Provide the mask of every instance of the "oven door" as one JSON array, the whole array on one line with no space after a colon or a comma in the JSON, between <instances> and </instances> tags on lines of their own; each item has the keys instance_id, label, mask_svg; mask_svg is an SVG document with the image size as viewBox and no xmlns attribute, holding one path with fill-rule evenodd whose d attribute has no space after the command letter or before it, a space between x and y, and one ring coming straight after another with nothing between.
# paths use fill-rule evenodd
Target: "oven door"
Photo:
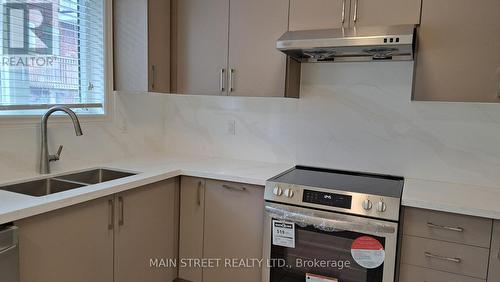
<instances>
[{"instance_id":1,"label":"oven door","mask_svg":"<svg viewBox=\"0 0 500 282\"><path fill-rule=\"evenodd\" d=\"M265 207L265 218L263 255L264 259L262 281L267 282L323 281L354 282L393 282L395 276L397 237L398 227L397 223L306 208L266 202ZM285 222L294 225L294 247L285 247L273 244L273 223L279 224ZM370 246L375 245L383 248L382 255L379 247L374 256ZM351 249L356 249L352 253Z\"/></svg>"}]
</instances>

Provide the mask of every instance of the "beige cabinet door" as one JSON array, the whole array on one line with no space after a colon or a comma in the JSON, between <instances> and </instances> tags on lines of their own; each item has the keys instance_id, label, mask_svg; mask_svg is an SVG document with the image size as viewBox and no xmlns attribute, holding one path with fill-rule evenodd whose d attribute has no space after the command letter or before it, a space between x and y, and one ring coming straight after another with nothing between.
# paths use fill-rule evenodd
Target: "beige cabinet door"
<instances>
[{"instance_id":1,"label":"beige cabinet door","mask_svg":"<svg viewBox=\"0 0 500 282\"><path fill-rule=\"evenodd\" d=\"M181 177L180 202L179 247L179 259L201 259L203 256L203 241L204 219L204 205L205 183L204 179L189 177ZM199 282L203 281L202 274L202 268L198 267L181 267L179 270L179 278L194 282Z\"/></svg>"},{"instance_id":2,"label":"beige cabinet door","mask_svg":"<svg viewBox=\"0 0 500 282\"><path fill-rule=\"evenodd\" d=\"M470 0L423 0L421 23L418 35L418 50L414 83L413 100L442 101L499 102L498 96L500 85L500 35L500 0L484 0L480 1Z\"/></svg>"},{"instance_id":3,"label":"beige cabinet door","mask_svg":"<svg viewBox=\"0 0 500 282\"><path fill-rule=\"evenodd\" d=\"M170 92L170 16L171 12L170 1L166 0L148 0L148 63L149 69L148 71L149 91L166 93Z\"/></svg>"},{"instance_id":4,"label":"beige cabinet door","mask_svg":"<svg viewBox=\"0 0 500 282\"><path fill-rule=\"evenodd\" d=\"M113 60L114 90L121 91L148 91L148 24L147 20L148 14L148 0L121 0L117 1L113 1Z\"/></svg>"},{"instance_id":5,"label":"beige cabinet door","mask_svg":"<svg viewBox=\"0 0 500 282\"><path fill-rule=\"evenodd\" d=\"M417 24L420 22L421 0L351 0L351 14L350 18L351 22L351 26L383 26L409 24Z\"/></svg>"},{"instance_id":6,"label":"beige cabinet door","mask_svg":"<svg viewBox=\"0 0 500 282\"><path fill-rule=\"evenodd\" d=\"M285 92L286 56L276 49L276 41L288 29L288 0L251 0L231 0L230 13L229 56L229 96L254 96L283 97Z\"/></svg>"},{"instance_id":7,"label":"beige cabinet door","mask_svg":"<svg viewBox=\"0 0 500 282\"><path fill-rule=\"evenodd\" d=\"M226 95L227 71L229 15L229 0L173 0L173 39L174 43L172 53L173 75L172 79L174 92L179 93L209 95Z\"/></svg>"},{"instance_id":8,"label":"beige cabinet door","mask_svg":"<svg viewBox=\"0 0 500 282\"><path fill-rule=\"evenodd\" d=\"M176 266L156 267L150 267L150 259L164 259L166 263L177 258L177 245L178 231L177 227L178 209L178 179L174 178L134 189L117 195L115 199L115 237L114 246L115 260L114 269L115 273L114 281L127 282L145 281L154 282L172 281L178 275Z\"/></svg>"},{"instance_id":9,"label":"beige cabinet door","mask_svg":"<svg viewBox=\"0 0 500 282\"><path fill-rule=\"evenodd\" d=\"M500 221L496 220L494 224L493 231L492 241L490 255L490 262L488 274L488 282L500 282Z\"/></svg>"},{"instance_id":10,"label":"beige cabinet door","mask_svg":"<svg viewBox=\"0 0 500 282\"><path fill-rule=\"evenodd\" d=\"M293 31L298 30L326 29L339 28L343 25L347 26L349 22L349 6L350 0L290 0L289 30Z\"/></svg>"},{"instance_id":11,"label":"beige cabinet door","mask_svg":"<svg viewBox=\"0 0 500 282\"><path fill-rule=\"evenodd\" d=\"M20 282L38 282L42 281L59 282L86 282L90 281L97 282L108 282L113 281L113 247L112 212L112 197L107 197L69 207L21 220L15 223L19 228L20 266Z\"/></svg>"},{"instance_id":12,"label":"beige cabinet door","mask_svg":"<svg viewBox=\"0 0 500 282\"><path fill-rule=\"evenodd\" d=\"M207 258L222 258L221 266L214 268L204 268L203 273L203 281L223 281L256 282L261 280L261 272L258 266L246 268L242 267L232 268L225 268L223 263L225 258L244 259L262 259L263 216L264 204L263 195L264 191L263 187L210 180L206 180L205 203L205 214L203 256Z\"/></svg>"}]
</instances>

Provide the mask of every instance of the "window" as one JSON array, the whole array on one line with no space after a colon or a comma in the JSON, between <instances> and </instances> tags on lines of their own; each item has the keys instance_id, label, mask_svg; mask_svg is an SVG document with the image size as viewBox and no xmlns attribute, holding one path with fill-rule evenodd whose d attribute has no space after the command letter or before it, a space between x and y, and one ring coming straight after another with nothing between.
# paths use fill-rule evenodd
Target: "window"
<instances>
[{"instance_id":1,"label":"window","mask_svg":"<svg viewBox=\"0 0 500 282\"><path fill-rule=\"evenodd\" d=\"M1 0L2 4L0 41L2 55L0 69L0 115L39 115L51 106L64 104L81 114L103 114L105 98L104 31L104 0Z\"/></svg>"}]
</instances>

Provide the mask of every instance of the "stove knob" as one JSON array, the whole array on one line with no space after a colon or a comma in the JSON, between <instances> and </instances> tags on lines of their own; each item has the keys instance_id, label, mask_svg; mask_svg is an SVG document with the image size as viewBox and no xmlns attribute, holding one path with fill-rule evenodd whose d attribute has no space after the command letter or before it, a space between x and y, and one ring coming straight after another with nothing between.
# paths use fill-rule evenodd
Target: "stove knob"
<instances>
[{"instance_id":1,"label":"stove knob","mask_svg":"<svg viewBox=\"0 0 500 282\"><path fill-rule=\"evenodd\" d=\"M387 208L386 204L382 201L380 201L379 203L378 201L377 210L379 212L385 212Z\"/></svg>"},{"instance_id":2,"label":"stove knob","mask_svg":"<svg viewBox=\"0 0 500 282\"><path fill-rule=\"evenodd\" d=\"M369 199L365 199L367 200L364 200L362 204L363 208L363 209L367 210L367 211L372 209L372 205L373 206L371 201Z\"/></svg>"},{"instance_id":3,"label":"stove knob","mask_svg":"<svg viewBox=\"0 0 500 282\"><path fill-rule=\"evenodd\" d=\"M284 194L286 197L291 198L295 195L294 194L293 190L289 189L285 189Z\"/></svg>"},{"instance_id":4,"label":"stove knob","mask_svg":"<svg viewBox=\"0 0 500 282\"><path fill-rule=\"evenodd\" d=\"M279 186L275 186L273 190L273 194L277 196L281 196L283 192L281 188Z\"/></svg>"}]
</instances>

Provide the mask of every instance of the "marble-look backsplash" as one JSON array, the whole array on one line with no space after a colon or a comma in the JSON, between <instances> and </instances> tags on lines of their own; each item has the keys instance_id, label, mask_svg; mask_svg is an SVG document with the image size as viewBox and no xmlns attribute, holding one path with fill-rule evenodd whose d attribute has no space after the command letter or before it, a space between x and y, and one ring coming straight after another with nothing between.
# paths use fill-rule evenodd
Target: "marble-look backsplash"
<instances>
[{"instance_id":1,"label":"marble-look backsplash","mask_svg":"<svg viewBox=\"0 0 500 282\"><path fill-rule=\"evenodd\" d=\"M371 63L308 64L303 65L301 98L297 100L280 98L252 98L172 95L165 96L165 149L171 153L201 155L265 161L290 162L307 165L393 174L409 177L489 186L500 187L500 104L419 102L410 102L412 79L412 62L379 62ZM228 129L235 123L235 135Z\"/></svg>"},{"instance_id":2,"label":"marble-look backsplash","mask_svg":"<svg viewBox=\"0 0 500 282\"><path fill-rule=\"evenodd\" d=\"M116 93L114 115L106 122L83 123L84 137L75 137L71 123L52 123L49 127L49 144L52 153L60 143L66 145L61 160L52 165L54 172L85 168L119 159L150 154L182 154L289 163L393 174L408 177L496 187L500 187L500 104L410 102L412 62L381 62L377 63L303 64L301 99L170 95L149 93ZM39 147L39 125L7 125L0 120L0 182L37 175Z\"/></svg>"}]
</instances>

